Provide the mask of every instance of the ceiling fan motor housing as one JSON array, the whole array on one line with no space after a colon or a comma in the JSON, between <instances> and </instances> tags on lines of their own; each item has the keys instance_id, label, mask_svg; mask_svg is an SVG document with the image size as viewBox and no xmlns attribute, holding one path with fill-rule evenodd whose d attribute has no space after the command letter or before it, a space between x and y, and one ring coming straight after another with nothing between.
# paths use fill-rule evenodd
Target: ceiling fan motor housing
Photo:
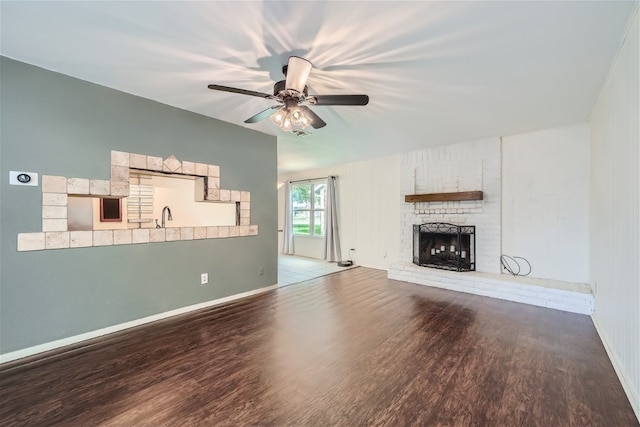
<instances>
[{"instance_id":1,"label":"ceiling fan motor housing","mask_svg":"<svg viewBox=\"0 0 640 427\"><path fill-rule=\"evenodd\" d=\"M273 92L274 96L278 96L280 93L286 89L286 80L282 80L275 83L274 86ZM305 99L308 95L308 87L305 85L302 95L304 95Z\"/></svg>"}]
</instances>

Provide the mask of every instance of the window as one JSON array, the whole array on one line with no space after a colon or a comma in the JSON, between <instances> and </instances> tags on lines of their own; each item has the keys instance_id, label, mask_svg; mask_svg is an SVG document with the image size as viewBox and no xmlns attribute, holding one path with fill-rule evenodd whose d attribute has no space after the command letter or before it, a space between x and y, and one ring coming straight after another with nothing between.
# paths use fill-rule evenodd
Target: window
<instances>
[{"instance_id":1,"label":"window","mask_svg":"<svg viewBox=\"0 0 640 427\"><path fill-rule=\"evenodd\" d=\"M122 208L121 199L115 198L100 198L100 222L122 222Z\"/></svg>"},{"instance_id":2,"label":"window","mask_svg":"<svg viewBox=\"0 0 640 427\"><path fill-rule=\"evenodd\" d=\"M326 182L318 182L299 184L292 184L291 189L292 223L293 229L293 233L297 235L317 236L319 237L324 236L325 216Z\"/></svg>"}]
</instances>

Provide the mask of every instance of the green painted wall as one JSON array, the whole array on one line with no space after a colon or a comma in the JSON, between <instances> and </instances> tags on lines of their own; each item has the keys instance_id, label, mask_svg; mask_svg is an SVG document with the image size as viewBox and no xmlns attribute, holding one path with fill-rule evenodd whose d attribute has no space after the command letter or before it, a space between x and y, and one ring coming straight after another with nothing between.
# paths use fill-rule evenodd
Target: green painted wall
<instances>
[{"instance_id":1,"label":"green painted wall","mask_svg":"<svg viewBox=\"0 0 640 427\"><path fill-rule=\"evenodd\" d=\"M0 61L0 165L1 169L0 222L0 353L6 353L118 324L178 308L277 284L277 149L274 137L2 57ZM252 223L259 225L259 236L224 239L26 252L16 252L17 233L41 231L41 187L8 186L9 170L21 170L69 177L110 179L110 150L166 157L172 154L179 159L219 165L221 169L221 188L251 191ZM201 272L209 272L210 284L204 287L198 285ZM265 275L258 275L259 266L264 266Z\"/></svg>"}]
</instances>

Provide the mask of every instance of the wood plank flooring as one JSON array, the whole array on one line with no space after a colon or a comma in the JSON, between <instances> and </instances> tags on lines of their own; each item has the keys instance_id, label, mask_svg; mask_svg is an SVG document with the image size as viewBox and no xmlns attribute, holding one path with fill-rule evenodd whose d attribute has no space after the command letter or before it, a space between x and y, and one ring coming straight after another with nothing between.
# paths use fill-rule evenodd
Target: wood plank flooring
<instances>
[{"instance_id":1,"label":"wood plank flooring","mask_svg":"<svg viewBox=\"0 0 640 427\"><path fill-rule=\"evenodd\" d=\"M378 425L403 426L639 426L589 316L575 314L388 280L385 272L359 267L235 302L143 326L102 339L81 348L25 364L0 367L0 426L181 426L254 425L333 426Z\"/></svg>"}]
</instances>

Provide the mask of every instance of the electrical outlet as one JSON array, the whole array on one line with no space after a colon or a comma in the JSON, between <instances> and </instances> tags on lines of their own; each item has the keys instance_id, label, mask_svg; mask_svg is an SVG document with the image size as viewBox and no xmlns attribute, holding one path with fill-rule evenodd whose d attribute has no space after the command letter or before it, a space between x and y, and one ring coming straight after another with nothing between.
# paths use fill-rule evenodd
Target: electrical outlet
<instances>
[{"instance_id":1,"label":"electrical outlet","mask_svg":"<svg viewBox=\"0 0 640 427\"><path fill-rule=\"evenodd\" d=\"M208 277L208 273L202 273L201 275L201 279L200 281L201 285L204 285L208 283L209 281Z\"/></svg>"},{"instance_id":2,"label":"electrical outlet","mask_svg":"<svg viewBox=\"0 0 640 427\"><path fill-rule=\"evenodd\" d=\"M258 270L259 275L264 275L264 267L262 266L260 266Z\"/></svg>"}]
</instances>

